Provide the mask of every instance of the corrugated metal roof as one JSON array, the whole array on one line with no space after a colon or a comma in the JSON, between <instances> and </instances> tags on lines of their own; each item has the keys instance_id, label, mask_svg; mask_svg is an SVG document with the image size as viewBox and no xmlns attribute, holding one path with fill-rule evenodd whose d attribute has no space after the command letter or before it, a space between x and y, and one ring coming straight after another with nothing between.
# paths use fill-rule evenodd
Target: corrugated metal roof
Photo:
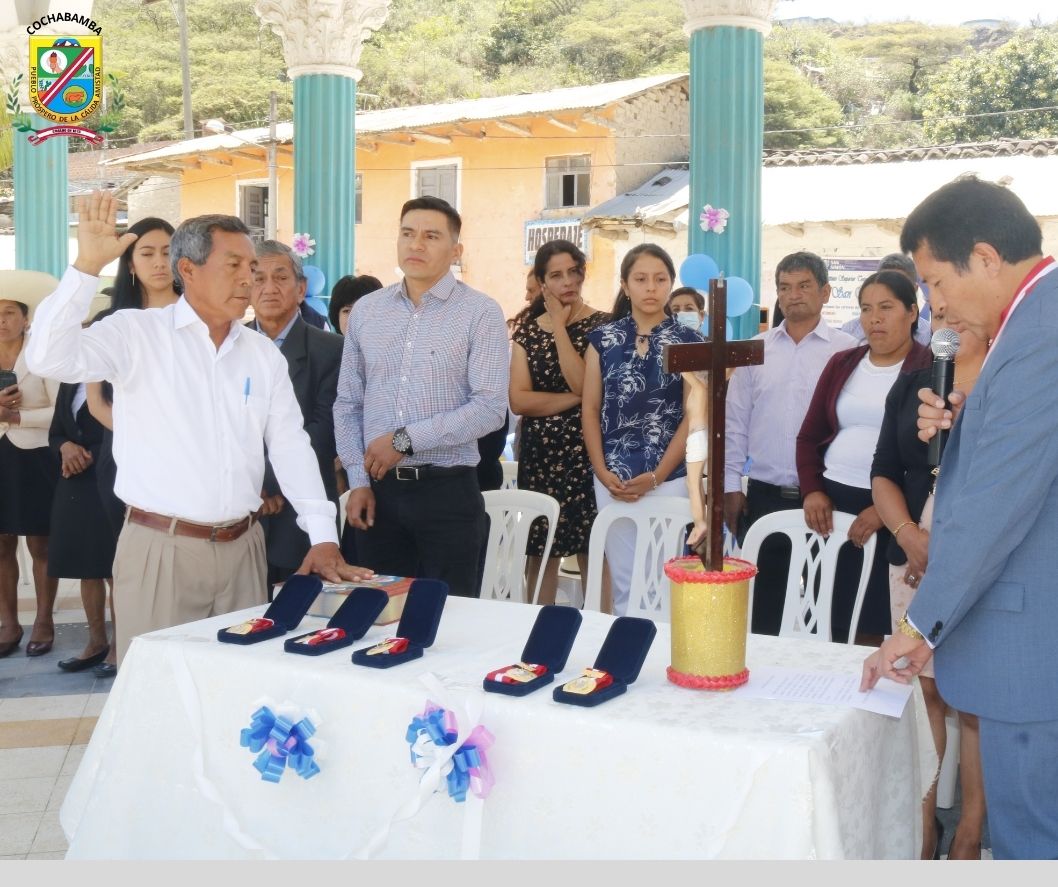
<instances>
[{"instance_id":1,"label":"corrugated metal roof","mask_svg":"<svg viewBox=\"0 0 1058 887\"><path fill-rule=\"evenodd\" d=\"M768 167L762 169L762 224L774 226L810 222L903 220L925 196L959 176L972 172L985 180L1005 182L1022 200L1030 212L1037 217L1058 217L1058 189L1053 185L1058 173L1058 155L1029 153L1021 156L986 156L847 165ZM644 189L620 195L590 210L585 216L598 222L637 219L643 224L686 228L689 221L689 181L652 202L630 196ZM646 184L658 180L656 174Z\"/></svg>"},{"instance_id":2,"label":"corrugated metal roof","mask_svg":"<svg viewBox=\"0 0 1058 887\"><path fill-rule=\"evenodd\" d=\"M479 121L604 107L614 102L628 99L651 89L688 79L687 73L657 75L623 81L552 90L547 92L496 97L364 112L357 115L357 132L381 132L463 122Z\"/></svg>"},{"instance_id":3,"label":"corrugated metal roof","mask_svg":"<svg viewBox=\"0 0 1058 887\"><path fill-rule=\"evenodd\" d=\"M356 114L357 135L428 128L433 126L539 115L574 110L601 109L615 102L629 99L650 90L689 79L686 73L665 74L608 83L552 90L547 92L496 97L360 112ZM134 164L222 150L235 150L249 142L260 145L268 141L268 127L260 127L227 134L212 135L179 142L161 149L123 157L121 163ZM277 124L277 139L281 144L293 141L293 123L287 122Z\"/></svg>"},{"instance_id":4,"label":"corrugated metal roof","mask_svg":"<svg viewBox=\"0 0 1058 887\"><path fill-rule=\"evenodd\" d=\"M656 220L675 210L687 207L690 174L687 168L666 168L647 179L642 185L635 189L616 196L589 210L583 218L587 220L594 218L612 220L631 221L643 218L647 215Z\"/></svg>"}]
</instances>

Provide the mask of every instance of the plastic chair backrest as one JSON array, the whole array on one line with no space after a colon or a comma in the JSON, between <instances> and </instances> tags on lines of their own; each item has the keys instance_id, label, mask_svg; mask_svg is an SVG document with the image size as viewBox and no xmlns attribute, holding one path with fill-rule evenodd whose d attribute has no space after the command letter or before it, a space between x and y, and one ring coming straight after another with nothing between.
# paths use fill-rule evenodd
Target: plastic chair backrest
<instances>
[{"instance_id":1,"label":"plastic chair backrest","mask_svg":"<svg viewBox=\"0 0 1058 887\"><path fill-rule=\"evenodd\" d=\"M543 563L547 561L553 543L560 511L560 502L545 494L523 490L512 489L482 492L490 524L480 598L526 602L525 574L526 562L526 545L533 520L543 517L547 518L547 534L543 554ZM544 570L540 569L531 599L533 603L537 601Z\"/></svg>"},{"instance_id":2,"label":"plastic chair backrest","mask_svg":"<svg viewBox=\"0 0 1058 887\"><path fill-rule=\"evenodd\" d=\"M505 490L512 489L517 489L518 461L501 461L501 465L503 476L503 484L501 489Z\"/></svg>"},{"instance_id":3,"label":"plastic chair backrest","mask_svg":"<svg viewBox=\"0 0 1058 887\"><path fill-rule=\"evenodd\" d=\"M847 534L856 516L842 512L833 512L833 532L825 540L806 525L802 509L776 512L761 518L748 529L741 551L741 558L755 564L764 539L777 532L790 538L792 548L779 636L809 637L827 641L832 640L831 625L835 575L839 551L848 541ZM855 643L856 633L877 544L877 534L872 534L863 548L863 562L857 588L850 626L848 644ZM749 615L752 620L754 580L749 583Z\"/></svg>"},{"instance_id":4,"label":"plastic chair backrest","mask_svg":"<svg viewBox=\"0 0 1058 887\"><path fill-rule=\"evenodd\" d=\"M693 521L688 498L675 496L653 496L639 503L613 503L601 509L593 525L589 540L588 576L585 581L584 610L601 610L601 579L606 537L614 521L629 519L636 524L636 540L631 584L626 615L670 622L670 605L668 581L663 569L666 561L683 554L687 527Z\"/></svg>"}]
</instances>

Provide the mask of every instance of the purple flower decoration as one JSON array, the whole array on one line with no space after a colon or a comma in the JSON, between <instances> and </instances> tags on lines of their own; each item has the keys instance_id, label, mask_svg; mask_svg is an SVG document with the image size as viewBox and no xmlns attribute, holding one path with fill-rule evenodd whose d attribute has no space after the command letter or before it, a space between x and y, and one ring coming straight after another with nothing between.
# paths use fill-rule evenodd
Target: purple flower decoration
<instances>
[{"instance_id":1,"label":"purple flower decoration","mask_svg":"<svg viewBox=\"0 0 1058 887\"><path fill-rule=\"evenodd\" d=\"M718 234L723 234L730 215L726 209L720 208L715 208L706 203L700 216L700 226L702 230L707 232L712 231Z\"/></svg>"},{"instance_id":2,"label":"purple flower decoration","mask_svg":"<svg viewBox=\"0 0 1058 887\"><path fill-rule=\"evenodd\" d=\"M295 233L292 242L292 248L295 254L302 258L312 256L315 252L314 248L316 244L315 240L307 233Z\"/></svg>"}]
</instances>

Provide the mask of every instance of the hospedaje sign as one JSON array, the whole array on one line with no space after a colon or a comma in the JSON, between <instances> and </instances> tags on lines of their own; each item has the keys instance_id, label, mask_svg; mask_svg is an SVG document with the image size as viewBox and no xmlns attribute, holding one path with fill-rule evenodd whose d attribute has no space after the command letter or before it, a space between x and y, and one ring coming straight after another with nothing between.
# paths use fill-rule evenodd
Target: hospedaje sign
<instances>
[{"instance_id":1,"label":"hospedaje sign","mask_svg":"<svg viewBox=\"0 0 1058 887\"><path fill-rule=\"evenodd\" d=\"M590 261L590 232L583 229L579 217L547 220L532 220L525 222L524 249L524 263L532 266L537 251L543 244L555 240L567 240L579 246Z\"/></svg>"}]
</instances>

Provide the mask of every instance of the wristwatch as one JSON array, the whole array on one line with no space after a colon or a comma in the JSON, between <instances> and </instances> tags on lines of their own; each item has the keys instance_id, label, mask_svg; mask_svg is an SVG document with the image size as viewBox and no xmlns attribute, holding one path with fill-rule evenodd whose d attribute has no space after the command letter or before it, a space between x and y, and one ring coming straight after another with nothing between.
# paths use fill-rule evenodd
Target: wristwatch
<instances>
[{"instance_id":1,"label":"wristwatch","mask_svg":"<svg viewBox=\"0 0 1058 887\"><path fill-rule=\"evenodd\" d=\"M395 450L403 455L413 455L412 441L408 433L403 426L394 432L392 439L392 445Z\"/></svg>"}]
</instances>

